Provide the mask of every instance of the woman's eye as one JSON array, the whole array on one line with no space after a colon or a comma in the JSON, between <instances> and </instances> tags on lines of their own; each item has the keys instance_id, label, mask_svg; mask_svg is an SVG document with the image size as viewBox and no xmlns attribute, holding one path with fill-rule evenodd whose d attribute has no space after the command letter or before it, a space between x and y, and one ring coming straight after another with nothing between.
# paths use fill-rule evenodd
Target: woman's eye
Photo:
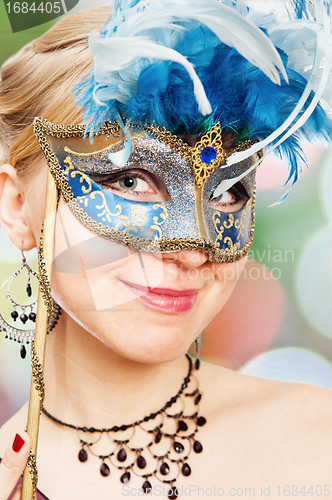
<instances>
[{"instance_id":1,"label":"woman's eye","mask_svg":"<svg viewBox=\"0 0 332 500\"><path fill-rule=\"evenodd\" d=\"M215 190L210 197L209 204L218 209L226 213L231 212L235 212L241 209L245 204L248 201L249 197L243 185L239 182L228 190L218 196L214 196L214 193L217 191L218 187Z\"/></svg>"},{"instance_id":2,"label":"woman's eye","mask_svg":"<svg viewBox=\"0 0 332 500\"><path fill-rule=\"evenodd\" d=\"M139 192L144 192L155 193L155 192L148 183L144 180L140 178L132 176L127 176L116 182L113 184L118 184L120 188L127 190L129 190Z\"/></svg>"},{"instance_id":3,"label":"woman's eye","mask_svg":"<svg viewBox=\"0 0 332 500\"><path fill-rule=\"evenodd\" d=\"M215 198L211 197L213 198L211 200L226 204L231 203L235 200L235 196L228 190L221 195Z\"/></svg>"},{"instance_id":4,"label":"woman's eye","mask_svg":"<svg viewBox=\"0 0 332 500\"><path fill-rule=\"evenodd\" d=\"M167 201L169 198L167 192L159 179L150 172L148 172L142 169L132 169L126 171L104 174L90 174L90 178L104 188L124 198L131 200L135 200L145 202L150 202Z\"/></svg>"}]
</instances>

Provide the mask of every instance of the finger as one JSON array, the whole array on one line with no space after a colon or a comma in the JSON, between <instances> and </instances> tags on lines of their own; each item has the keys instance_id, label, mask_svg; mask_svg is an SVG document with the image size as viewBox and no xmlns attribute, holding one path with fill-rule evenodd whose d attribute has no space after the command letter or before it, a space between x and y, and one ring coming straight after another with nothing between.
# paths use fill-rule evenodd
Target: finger
<instances>
[{"instance_id":1,"label":"finger","mask_svg":"<svg viewBox=\"0 0 332 500\"><path fill-rule=\"evenodd\" d=\"M19 485L15 491L15 493L12 498L11 500L21 500L22 489L22 485ZM37 498L35 495L33 500L37 500Z\"/></svg>"},{"instance_id":2,"label":"finger","mask_svg":"<svg viewBox=\"0 0 332 500\"><path fill-rule=\"evenodd\" d=\"M31 446L31 441L29 436L26 432L22 432L16 435L12 443L8 447L5 453L2 461L0 465L0 500L8 500L8 498L14 489L25 467L29 454ZM16 498L20 499L20 496Z\"/></svg>"},{"instance_id":3,"label":"finger","mask_svg":"<svg viewBox=\"0 0 332 500\"><path fill-rule=\"evenodd\" d=\"M22 487L20 484L20 487L19 485L15 491L15 494L13 495L12 500L21 500Z\"/></svg>"}]
</instances>

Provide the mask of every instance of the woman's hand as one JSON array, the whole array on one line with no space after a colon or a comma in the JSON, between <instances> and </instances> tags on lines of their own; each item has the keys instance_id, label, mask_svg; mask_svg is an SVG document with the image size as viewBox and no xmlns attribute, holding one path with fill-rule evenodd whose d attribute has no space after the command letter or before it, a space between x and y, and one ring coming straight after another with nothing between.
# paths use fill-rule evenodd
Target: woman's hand
<instances>
[{"instance_id":1,"label":"woman's hand","mask_svg":"<svg viewBox=\"0 0 332 500\"><path fill-rule=\"evenodd\" d=\"M12 443L8 447L3 457L0 467L0 500L7 500L13 491L23 472L28 458L31 446L30 436L26 432L22 432L16 435ZM16 490L12 500L21 500L21 485Z\"/></svg>"}]
</instances>

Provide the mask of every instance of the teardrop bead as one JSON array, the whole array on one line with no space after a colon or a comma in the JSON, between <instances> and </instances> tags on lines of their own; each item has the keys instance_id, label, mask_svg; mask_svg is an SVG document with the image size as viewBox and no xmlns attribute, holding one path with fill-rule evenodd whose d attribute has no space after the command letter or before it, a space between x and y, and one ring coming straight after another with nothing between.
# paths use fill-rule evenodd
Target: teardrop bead
<instances>
[{"instance_id":1,"label":"teardrop bead","mask_svg":"<svg viewBox=\"0 0 332 500\"><path fill-rule=\"evenodd\" d=\"M203 451L203 447L202 445L199 441L195 441L193 447L193 448L196 454L197 453L201 453Z\"/></svg>"},{"instance_id":2,"label":"teardrop bead","mask_svg":"<svg viewBox=\"0 0 332 500\"><path fill-rule=\"evenodd\" d=\"M187 426L186 422L182 421L184 420L179 420L178 423L178 431L186 431L188 430L188 426Z\"/></svg>"},{"instance_id":3,"label":"teardrop bead","mask_svg":"<svg viewBox=\"0 0 332 500\"><path fill-rule=\"evenodd\" d=\"M131 477L130 471L129 473L128 471L126 472L121 476L120 480L123 484L127 484L129 481Z\"/></svg>"},{"instance_id":4,"label":"teardrop bead","mask_svg":"<svg viewBox=\"0 0 332 500\"><path fill-rule=\"evenodd\" d=\"M155 435L155 439L154 440L155 444L157 444L161 441L162 437L162 435L159 429Z\"/></svg>"},{"instance_id":5,"label":"teardrop bead","mask_svg":"<svg viewBox=\"0 0 332 500\"><path fill-rule=\"evenodd\" d=\"M147 480L143 483L142 488L143 491L146 495L146 493L150 493L152 491L152 487L150 482Z\"/></svg>"},{"instance_id":6,"label":"teardrop bead","mask_svg":"<svg viewBox=\"0 0 332 500\"><path fill-rule=\"evenodd\" d=\"M20 315L20 319L23 324L25 324L28 320L28 316L24 313Z\"/></svg>"},{"instance_id":7,"label":"teardrop bead","mask_svg":"<svg viewBox=\"0 0 332 500\"><path fill-rule=\"evenodd\" d=\"M140 469L144 469L146 466L146 461L144 457L140 455L137 460L137 465Z\"/></svg>"},{"instance_id":8,"label":"teardrop bead","mask_svg":"<svg viewBox=\"0 0 332 500\"><path fill-rule=\"evenodd\" d=\"M174 442L173 446L174 450L178 453L182 453L184 451L184 447L181 443L177 442Z\"/></svg>"},{"instance_id":9,"label":"teardrop bead","mask_svg":"<svg viewBox=\"0 0 332 500\"><path fill-rule=\"evenodd\" d=\"M16 319L17 319L19 315L17 311L15 310L11 312L11 316L14 321L16 321Z\"/></svg>"},{"instance_id":10,"label":"teardrop bead","mask_svg":"<svg viewBox=\"0 0 332 500\"><path fill-rule=\"evenodd\" d=\"M160 473L165 476L166 475L168 475L170 471L168 464L165 462L161 465L160 469Z\"/></svg>"},{"instance_id":11,"label":"teardrop bead","mask_svg":"<svg viewBox=\"0 0 332 500\"><path fill-rule=\"evenodd\" d=\"M79 453L78 456L79 461L82 462L86 462L88 460L88 456L87 451L83 448L82 448Z\"/></svg>"},{"instance_id":12,"label":"teardrop bead","mask_svg":"<svg viewBox=\"0 0 332 500\"><path fill-rule=\"evenodd\" d=\"M201 400L202 396L201 394L198 394L195 399L194 402L195 405L198 405Z\"/></svg>"},{"instance_id":13,"label":"teardrop bead","mask_svg":"<svg viewBox=\"0 0 332 500\"><path fill-rule=\"evenodd\" d=\"M32 295L32 288L30 283L27 283L26 288L26 292L28 297L31 297Z\"/></svg>"},{"instance_id":14,"label":"teardrop bead","mask_svg":"<svg viewBox=\"0 0 332 500\"><path fill-rule=\"evenodd\" d=\"M199 370L200 366L200 359L198 358L196 358L195 363L195 369L198 370Z\"/></svg>"},{"instance_id":15,"label":"teardrop bead","mask_svg":"<svg viewBox=\"0 0 332 500\"><path fill-rule=\"evenodd\" d=\"M20 355L22 359L25 359L26 357L26 349L24 345L22 345L20 351Z\"/></svg>"},{"instance_id":16,"label":"teardrop bead","mask_svg":"<svg viewBox=\"0 0 332 500\"><path fill-rule=\"evenodd\" d=\"M100 468L100 472L103 477L105 477L109 476L110 472L110 469L106 463L103 463Z\"/></svg>"},{"instance_id":17,"label":"teardrop bead","mask_svg":"<svg viewBox=\"0 0 332 500\"><path fill-rule=\"evenodd\" d=\"M181 470L182 474L186 477L190 476L191 472L191 469L189 465L190 464L184 463Z\"/></svg>"},{"instance_id":18,"label":"teardrop bead","mask_svg":"<svg viewBox=\"0 0 332 500\"><path fill-rule=\"evenodd\" d=\"M178 498L178 492L176 488L174 487L173 487L169 489L168 493L168 497L170 500L174 500Z\"/></svg>"},{"instance_id":19,"label":"teardrop bead","mask_svg":"<svg viewBox=\"0 0 332 500\"><path fill-rule=\"evenodd\" d=\"M205 417L202 416L198 418L197 421L197 425L200 426L204 426L206 424L206 420Z\"/></svg>"},{"instance_id":20,"label":"teardrop bead","mask_svg":"<svg viewBox=\"0 0 332 500\"><path fill-rule=\"evenodd\" d=\"M123 449L120 449L117 455L117 459L119 462L123 462L126 461L127 457L127 453L126 453L125 449L121 448Z\"/></svg>"},{"instance_id":21,"label":"teardrop bead","mask_svg":"<svg viewBox=\"0 0 332 500\"><path fill-rule=\"evenodd\" d=\"M37 321L36 320L36 314L34 312L30 312L29 316L29 320L33 322Z\"/></svg>"}]
</instances>

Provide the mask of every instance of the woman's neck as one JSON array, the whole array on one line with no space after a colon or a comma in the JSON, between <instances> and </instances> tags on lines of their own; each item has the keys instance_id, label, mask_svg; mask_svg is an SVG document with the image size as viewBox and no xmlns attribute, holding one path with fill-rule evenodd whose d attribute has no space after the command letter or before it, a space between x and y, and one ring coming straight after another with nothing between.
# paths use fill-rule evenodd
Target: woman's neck
<instances>
[{"instance_id":1,"label":"woman's neck","mask_svg":"<svg viewBox=\"0 0 332 500\"><path fill-rule=\"evenodd\" d=\"M45 378L46 388L45 407L50 413L64 421L78 426L109 427L113 425L129 424L163 407L168 400L177 393L188 371L188 362L184 356L177 360L160 364L143 364L126 358L114 352L64 314L55 331L48 337L45 365Z\"/></svg>"}]
</instances>

